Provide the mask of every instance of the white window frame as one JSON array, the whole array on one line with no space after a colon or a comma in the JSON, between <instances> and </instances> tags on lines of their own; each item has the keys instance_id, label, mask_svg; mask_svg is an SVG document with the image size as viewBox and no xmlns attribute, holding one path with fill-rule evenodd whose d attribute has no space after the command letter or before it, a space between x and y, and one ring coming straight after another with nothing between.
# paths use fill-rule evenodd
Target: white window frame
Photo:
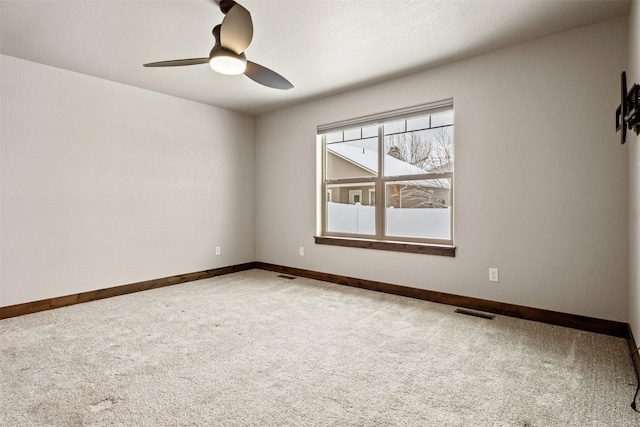
<instances>
[{"instance_id":1,"label":"white window frame","mask_svg":"<svg viewBox=\"0 0 640 427\"><path fill-rule=\"evenodd\" d=\"M454 246L454 172L401 176L402 181L433 179L450 179L450 216L449 220L450 228L450 239L429 239L399 236L390 236L385 233L386 197L386 183L397 181L399 177L384 176L384 124L391 122L444 112L453 111L453 99L443 101L409 108L326 125L318 126L318 132L319 140L322 145L321 194L327 194L329 185L338 185L361 184L375 186L368 191L375 194L375 200L374 204L369 198L369 204L376 207L376 232L374 236L356 234L327 232L327 206L326 195L322 198L321 221L321 236L363 239L373 239L379 241L418 243L431 245ZM377 124L378 134L378 173L376 177L366 178L340 179L330 180L326 179L327 151L326 134L361 127L369 126ZM353 204L352 192L363 190L349 190L349 202Z\"/></svg>"}]
</instances>

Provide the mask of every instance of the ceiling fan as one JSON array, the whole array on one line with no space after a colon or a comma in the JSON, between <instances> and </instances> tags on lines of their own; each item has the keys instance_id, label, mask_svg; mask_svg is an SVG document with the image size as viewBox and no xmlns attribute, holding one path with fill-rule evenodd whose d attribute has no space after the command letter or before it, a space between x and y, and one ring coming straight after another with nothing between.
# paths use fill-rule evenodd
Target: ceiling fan
<instances>
[{"instance_id":1,"label":"ceiling fan","mask_svg":"<svg viewBox=\"0 0 640 427\"><path fill-rule=\"evenodd\" d=\"M164 61L144 64L145 67L161 67L184 66L209 63L213 70L223 74L231 75L244 74L251 79L262 85L276 89L287 90L294 87L285 77L263 66L247 60L244 52L251 42L253 35L253 25L249 11L233 0L219 0L220 9L225 16L221 24L215 26L212 32L216 42L208 57L202 58L194 58Z\"/></svg>"}]
</instances>

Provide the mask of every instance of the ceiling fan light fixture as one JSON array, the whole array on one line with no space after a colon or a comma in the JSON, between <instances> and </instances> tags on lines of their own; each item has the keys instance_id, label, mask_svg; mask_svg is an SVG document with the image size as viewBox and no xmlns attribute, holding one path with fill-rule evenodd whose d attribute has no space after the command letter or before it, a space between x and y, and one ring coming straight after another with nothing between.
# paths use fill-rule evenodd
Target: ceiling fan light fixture
<instances>
[{"instance_id":1,"label":"ceiling fan light fixture","mask_svg":"<svg viewBox=\"0 0 640 427\"><path fill-rule=\"evenodd\" d=\"M247 63L246 57L243 52L239 55L217 46L211 52L209 63L212 69L217 72L228 75L237 75L245 72Z\"/></svg>"},{"instance_id":2,"label":"ceiling fan light fixture","mask_svg":"<svg viewBox=\"0 0 640 427\"><path fill-rule=\"evenodd\" d=\"M209 63L211 68L216 72L228 75L235 75L244 74L250 79L264 86L276 89L285 90L293 88L292 84L286 79L274 71L253 62L248 61L244 52L249 45L253 37L253 25L250 12L233 0L214 0L220 7L225 16L221 24L216 25L212 30L212 34L215 40L215 44L208 57L180 59L142 64L146 67L169 67L193 65Z\"/></svg>"}]
</instances>

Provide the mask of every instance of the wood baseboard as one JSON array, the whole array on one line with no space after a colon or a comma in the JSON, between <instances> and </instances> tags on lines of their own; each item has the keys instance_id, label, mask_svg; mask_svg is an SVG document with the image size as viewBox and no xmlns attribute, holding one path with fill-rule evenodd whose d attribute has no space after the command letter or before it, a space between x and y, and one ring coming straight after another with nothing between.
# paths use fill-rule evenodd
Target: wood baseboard
<instances>
[{"instance_id":1,"label":"wood baseboard","mask_svg":"<svg viewBox=\"0 0 640 427\"><path fill-rule=\"evenodd\" d=\"M403 286L307 270L270 264L262 262L256 262L256 268L281 273L370 290L382 292L471 309L507 316L598 333L628 339L629 331L627 323L594 318L498 302Z\"/></svg>"},{"instance_id":2,"label":"wood baseboard","mask_svg":"<svg viewBox=\"0 0 640 427\"><path fill-rule=\"evenodd\" d=\"M634 338L633 333L629 325L628 327L628 333L629 337L627 341L628 341L629 349L632 355L632 362L635 368L636 374L640 382L640 353L635 351L638 347L637 343Z\"/></svg>"},{"instance_id":3,"label":"wood baseboard","mask_svg":"<svg viewBox=\"0 0 640 427\"><path fill-rule=\"evenodd\" d=\"M0 319L8 318L72 305L131 293L153 289L232 273L253 269L257 266L255 262L248 263L202 271L173 276L102 289L37 301L3 307L0 307Z\"/></svg>"},{"instance_id":4,"label":"wood baseboard","mask_svg":"<svg viewBox=\"0 0 640 427\"><path fill-rule=\"evenodd\" d=\"M302 277L375 291L382 292L471 309L502 315L604 334L628 339L630 350L635 350L636 344L628 324L619 322L563 313L451 294L331 274L259 262L251 262L243 264L185 274L81 293L4 307L0 307L0 319L3 319L110 297L193 281L256 268ZM636 353L633 358L635 369L640 374L640 354Z\"/></svg>"}]
</instances>

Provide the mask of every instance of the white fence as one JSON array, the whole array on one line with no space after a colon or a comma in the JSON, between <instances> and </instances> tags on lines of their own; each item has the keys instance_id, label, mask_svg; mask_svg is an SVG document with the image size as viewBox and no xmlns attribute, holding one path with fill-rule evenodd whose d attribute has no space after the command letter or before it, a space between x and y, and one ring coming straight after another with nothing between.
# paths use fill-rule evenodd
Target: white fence
<instances>
[{"instance_id":1,"label":"white fence","mask_svg":"<svg viewBox=\"0 0 640 427\"><path fill-rule=\"evenodd\" d=\"M450 208L404 208L400 209L386 208L386 235L391 236L442 239L450 239ZM328 220L327 231L331 232L375 235L375 208L371 206L353 205L328 202L327 210Z\"/></svg>"}]
</instances>

